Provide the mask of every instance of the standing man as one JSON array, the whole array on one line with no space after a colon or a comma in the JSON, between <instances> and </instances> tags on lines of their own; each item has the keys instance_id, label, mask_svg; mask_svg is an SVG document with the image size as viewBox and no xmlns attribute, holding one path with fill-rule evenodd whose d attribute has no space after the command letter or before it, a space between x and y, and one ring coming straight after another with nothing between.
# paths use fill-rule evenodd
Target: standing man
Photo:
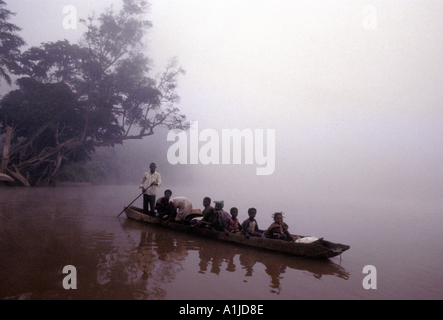
<instances>
[{"instance_id":1,"label":"standing man","mask_svg":"<svg viewBox=\"0 0 443 320\"><path fill-rule=\"evenodd\" d=\"M143 176L139 188L142 188L143 192L143 209L144 213L151 216L155 216L155 206L157 187L161 187L161 178L160 173L156 172L156 164L151 162L150 167L150 172L146 172ZM148 210L148 203L149 207L150 210Z\"/></svg>"}]
</instances>

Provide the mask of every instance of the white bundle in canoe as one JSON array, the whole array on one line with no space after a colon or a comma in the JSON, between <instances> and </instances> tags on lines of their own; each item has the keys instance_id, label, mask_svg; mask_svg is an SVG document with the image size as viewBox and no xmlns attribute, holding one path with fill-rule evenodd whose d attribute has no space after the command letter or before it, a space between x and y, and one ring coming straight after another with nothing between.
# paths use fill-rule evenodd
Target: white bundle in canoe
<instances>
[{"instance_id":1,"label":"white bundle in canoe","mask_svg":"<svg viewBox=\"0 0 443 320\"><path fill-rule=\"evenodd\" d=\"M316 241L320 239L319 238L313 237L305 237L295 240L296 243L311 243Z\"/></svg>"}]
</instances>

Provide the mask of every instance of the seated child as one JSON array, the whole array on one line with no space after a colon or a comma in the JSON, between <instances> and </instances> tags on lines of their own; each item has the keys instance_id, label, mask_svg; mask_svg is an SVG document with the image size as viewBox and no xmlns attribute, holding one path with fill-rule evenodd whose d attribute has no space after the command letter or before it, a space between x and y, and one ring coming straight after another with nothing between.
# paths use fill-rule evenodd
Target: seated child
<instances>
[{"instance_id":1,"label":"seated child","mask_svg":"<svg viewBox=\"0 0 443 320\"><path fill-rule=\"evenodd\" d=\"M227 232L232 233L236 233L239 229L239 222L237 217L238 215L238 210L236 207L232 207L230 211L231 215L231 218L229 218L229 223L226 229Z\"/></svg>"},{"instance_id":2,"label":"seated child","mask_svg":"<svg viewBox=\"0 0 443 320\"><path fill-rule=\"evenodd\" d=\"M255 237L264 237L263 232L263 231L258 228L258 226L257 222L255 218L257 211L255 208L249 208L248 211L249 218L244 221L241 226L242 232L246 237L254 236Z\"/></svg>"},{"instance_id":3,"label":"seated child","mask_svg":"<svg viewBox=\"0 0 443 320\"><path fill-rule=\"evenodd\" d=\"M202 212L203 216L201 220L197 222L197 220L195 220L191 221L191 226L199 227L203 227L210 226L214 222L215 216L215 211L214 209L211 205L210 207L211 199L212 198L206 197L203 199L203 203L204 209Z\"/></svg>"},{"instance_id":4,"label":"seated child","mask_svg":"<svg viewBox=\"0 0 443 320\"><path fill-rule=\"evenodd\" d=\"M280 213L276 213L273 215L274 219L274 223L272 223L268 229L264 232L265 237L270 238L278 239L288 241L296 240L297 237L290 234L288 230L288 228L289 228L287 224L283 222L283 215L280 211Z\"/></svg>"},{"instance_id":5,"label":"seated child","mask_svg":"<svg viewBox=\"0 0 443 320\"><path fill-rule=\"evenodd\" d=\"M176 212L176 210L174 206L170 201L170 199L166 197L161 197L163 198L160 198L156 205L156 209L158 213L158 217L162 219L167 219L171 220L175 218Z\"/></svg>"},{"instance_id":6,"label":"seated child","mask_svg":"<svg viewBox=\"0 0 443 320\"><path fill-rule=\"evenodd\" d=\"M229 224L229 220L230 218L229 214L225 211L223 209L224 205L224 201L220 201L214 201L215 205L214 212L215 210L216 215L212 225L213 228L218 231L223 231L227 232L227 228Z\"/></svg>"},{"instance_id":7,"label":"seated child","mask_svg":"<svg viewBox=\"0 0 443 320\"><path fill-rule=\"evenodd\" d=\"M168 206L170 197L172 196L172 191L168 189L164 191L164 197L159 198L156 203L155 208L156 212L157 210L157 215L155 216L162 218L166 213L166 212L170 211L170 207Z\"/></svg>"}]
</instances>

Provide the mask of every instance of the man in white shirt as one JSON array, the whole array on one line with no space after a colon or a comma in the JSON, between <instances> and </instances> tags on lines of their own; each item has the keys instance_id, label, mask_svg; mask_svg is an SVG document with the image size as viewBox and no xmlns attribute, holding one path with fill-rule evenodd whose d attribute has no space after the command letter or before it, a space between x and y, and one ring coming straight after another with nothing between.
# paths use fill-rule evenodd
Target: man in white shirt
<instances>
[{"instance_id":1,"label":"man in white shirt","mask_svg":"<svg viewBox=\"0 0 443 320\"><path fill-rule=\"evenodd\" d=\"M161 187L161 178L160 173L156 172L156 163L150 163L150 172L145 172L140 183L140 187L143 191L143 207L144 213L151 216L155 216L155 206L157 187ZM149 209L147 208L149 203Z\"/></svg>"},{"instance_id":2,"label":"man in white shirt","mask_svg":"<svg viewBox=\"0 0 443 320\"><path fill-rule=\"evenodd\" d=\"M192 209L193 211L193 206L191 200L185 197L175 197L169 199L169 203L171 203L174 207L176 211L178 210L177 215L176 213L175 221L178 222L185 220L186 217L191 214Z\"/></svg>"}]
</instances>

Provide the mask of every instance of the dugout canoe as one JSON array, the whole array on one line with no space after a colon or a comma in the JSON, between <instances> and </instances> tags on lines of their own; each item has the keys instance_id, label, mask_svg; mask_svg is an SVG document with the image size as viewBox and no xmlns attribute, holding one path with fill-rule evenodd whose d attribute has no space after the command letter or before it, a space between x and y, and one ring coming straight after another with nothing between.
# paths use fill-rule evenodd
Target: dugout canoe
<instances>
[{"instance_id":1,"label":"dugout canoe","mask_svg":"<svg viewBox=\"0 0 443 320\"><path fill-rule=\"evenodd\" d=\"M166 221L159 218L143 214L143 210L134 206L124 208L127 218L170 229L197 235L217 240L265 249L299 257L305 257L317 259L327 259L337 256L350 249L350 246L332 242L321 239L311 243L298 243L266 238L252 237L247 238L243 235L239 234L227 234L206 228L197 228L173 222Z\"/></svg>"}]
</instances>

